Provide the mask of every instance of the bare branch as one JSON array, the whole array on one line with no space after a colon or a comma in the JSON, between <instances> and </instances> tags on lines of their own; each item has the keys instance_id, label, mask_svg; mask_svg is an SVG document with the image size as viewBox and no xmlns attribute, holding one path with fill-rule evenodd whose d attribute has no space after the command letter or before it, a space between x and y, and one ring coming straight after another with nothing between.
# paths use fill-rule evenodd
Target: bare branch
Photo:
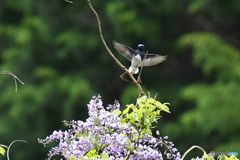
<instances>
[{"instance_id":1,"label":"bare branch","mask_svg":"<svg viewBox=\"0 0 240 160\"><path fill-rule=\"evenodd\" d=\"M155 100L158 94L157 92L154 97L154 101Z\"/></svg>"},{"instance_id":2,"label":"bare branch","mask_svg":"<svg viewBox=\"0 0 240 160\"><path fill-rule=\"evenodd\" d=\"M10 160L9 157L9 153L10 147L11 147L13 143L18 142L22 142L27 143L27 141L21 140L14 140L9 146L7 150L7 159Z\"/></svg>"},{"instance_id":3,"label":"bare branch","mask_svg":"<svg viewBox=\"0 0 240 160\"><path fill-rule=\"evenodd\" d=\"M109 48L108 47L106 43L102 34L101 24L100 19L97 13L91 4L91 0L87 0L88 3L91 9L95 15L97 19L98 24L99 32L100 37L106 49L110 55L115 61L123 70L127 72L133 81L137 86L139 90L140 94L139 92L139 97L140 97L145 94L142 89L141 86L135 79L132 75L126 68L127 67L123 66L113 54Z\"/></svg>"},{"instance_id":4,"label":"bare branch","mask_svg":"<svg viewBox=\"0 0 240 160\"><path fill-rule=\"evenodd\" d=\"M73 3L73 2L69 0L64 0L69 3Z\"/></svg>"},{"instance_id":5,"label":"bare branch","mask_svg":"<svg viewBox=\"0 0 240 160\"><path fill-rule=\"evenodd\" d=\"M4 74L8 74L12 76L13 76L15 84L15 92L17 92L17 84L16 79L23 85L25 85L18 77L11 72L7 71L2 71L1 73L0 71L0 75Z\"/></svg>"},{"instance_id":6,"label":"bare branch","mask_svg":"<svg viewBox=\"0 0 240 160\"><path fill-rule=\"evenodd\" d=\"M181 159L183 160L188 153L195 148L197 148L201 150L203 150L201 151L205 154L206 153L204 149L199 146L193 145L195 146L193 146L187 150L184 154Z\"/></svg>"},{"instance_id":7,"label":"bare branch","mask_svg":"<svg viewBox=\"0 0 240 160\"><path fill-rule=\"evenodd\" d=\"M140 71L137 82L140 83L140 82L141 78L140 80L143 68L143 66L142 64ZM146 54L143 60L141 61L144 61L147 56L148 52L148 49L146 53ZM139 98L140 98L140 97L139 96Z\"/></svg>"}]
</instances>

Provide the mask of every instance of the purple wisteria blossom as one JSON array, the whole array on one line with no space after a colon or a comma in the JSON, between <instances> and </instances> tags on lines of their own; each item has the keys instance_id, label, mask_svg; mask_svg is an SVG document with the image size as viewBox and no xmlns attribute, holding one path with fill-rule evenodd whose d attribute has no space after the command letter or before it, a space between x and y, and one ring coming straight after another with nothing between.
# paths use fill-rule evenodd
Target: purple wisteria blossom
<instances>
[{"instance_id":1,"label":"purple wisteria blossom","mask_svg":"<svg viewBox=\"0 0 240 160\"><path fill-rule=\"evenodd\" d=\"M100 95L91 99L88 105L88 110L89 118L87 118L85 122L79 120L77 121L64 121L64 125L69 126L69 129L65 131L55 131L49 136L42 140L41 139L37 140L44 145L54 141L59 141L58 146L54 147L50 150L48 155L49 159L55 155L60 155L67 159L123 159L123 160L127 157L130 160L136 160L155 159L162 160L163 158L162 154L159 149L163 147L167 148L166 152L164 153L168 159L173 159L180 160L180 154L175 147L173 148L174 144L167 141L168 137L166 135L163 139L160 137L156 138L148 134L142 134L138 129L133 127L130 123L124 123L121 121L120 110L120 106L118 102L112 105L108 105L105 111ZM159 131L157 131L157 135L160 136Z\"/></svg>"}]
</instances>

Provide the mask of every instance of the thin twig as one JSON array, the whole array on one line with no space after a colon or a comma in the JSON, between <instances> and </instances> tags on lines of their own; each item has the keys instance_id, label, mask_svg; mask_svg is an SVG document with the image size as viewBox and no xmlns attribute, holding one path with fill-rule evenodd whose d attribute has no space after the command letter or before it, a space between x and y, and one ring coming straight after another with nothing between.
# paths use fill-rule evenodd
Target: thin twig
<instances>
[{"instance_id":1,"label":"thin twig","mask_svg":"<svg viewBox=\"0 0 240 160\"><path fill-rule=\"evenodd\" d=\"M141 65L141 68L139 73L137 82L140 83L141 76L143 68L143 65ZM142 63L145 59L148 53L148 49L143 60L142 59ZM140 98L140 97L139 96L139 98Z\"/></svg>"},{"instance_id":2,"label":"thin twig","mask_svg":"<svg viewBox=\"0 0 240 160\"><path fill-rule=\"evenodd\" d=\"M130 156L132 153L130 150L128 154L125 159L126 160L128 160Z\"/></svg>"},{"instance_id":3,"label":"thin twig","mask_svg":"<svg viewBox=\"0 0 240 160\"><path fill-rule=\"evenodd\" d=\"M69 3L73 3L73 2L69 0L64 0Z\"/></svg>"},{"instance_id":4,"label":"thin twig","mask_svg":"<svg viewBox=\"0 0 240 160\"><path fill-rule=\"evenodd\" d=\"M137 139L133 145L134 146L134 150L136 150L137 145L140 137L141 136L142 128L141 126L138 132L138 136ZM130 156L132 153L133 152L129 152L126 158L124 159L127 160L128 160ZM144 116L144 115L143 114L143 116Z\"/></svg>"},{"instance_id":5,"label":"thin twig","mask_svg":"<svg viewBox=\"0 0 240 160\"><path fill-rule=\"evenodd\" d=\"M206 153L204 149L199 146L193 145L195 146L193 146L187 150L184 154L181 159L183 160L188 153L195 148L197 148L203 151L204 155Z\"/></svg>"},{"instance_id":6,"label":"thin twig","mask_svg":"<svg viewBox=\"0 0 240 160\"><path fill-rule=\"evenodd\" d=\"M17 92L17 84L16 79L23 85L25 85L18 77L11 72L7 71L2 71L1 73L0 71L0 75L3 74L8 74L12 76L13 76L15 84L15 92Z\"/></svg>"},{"instance_id":7,"label":"thin twig","mask_svg":"<svg viewBox=\"0 0 240 160\"><path fill-rule=\"evenodd\" d=\"M0 143L0 147L3 147L8 148L8 146L1 144Z\"/></svg>"},{"instance_id":8,"label":"thin twig","mask_svg":"<svg viewBox=\"0 0 240 160\"><path fill-rule=\"evenodd\" d=\"M95 15L97 19L98 24L99 32L100 37L106 49L110 55L121 68L128 73L130 77L137 86L139 90L140 94L139 92L139 97L140 97L145 94L142 89L141 85L137 82L130 72L127 70L125 66L123 66L113 54L109 48L108 47L106 43L102 34L101 24L100 19L97 13L91 4L91 0L87 0L88 3L91 9Z\"/></svg>"},{"instance_id":9,"label":"thin twig","mask_svg":"<svg viewBox=\"0 0 240 160\"><path fill-rule=\"evenodd\" d=\"M7 159L10 160L9 157L9 153L10 147L11 147L13 143L18 142L22 142L27 143L27 141L21 140L14 140L9 146L7 152Z\"/></svg>"},{"instance_id":10,"label":"thin twig","mask_svg":"<svg viewBox=\"0 0 240 160\"><path fill-rule=\"evenodd\" d=\"M158 94L157 92L154 97L154 101L155 100Z\"/></svg>"}]
</instances>

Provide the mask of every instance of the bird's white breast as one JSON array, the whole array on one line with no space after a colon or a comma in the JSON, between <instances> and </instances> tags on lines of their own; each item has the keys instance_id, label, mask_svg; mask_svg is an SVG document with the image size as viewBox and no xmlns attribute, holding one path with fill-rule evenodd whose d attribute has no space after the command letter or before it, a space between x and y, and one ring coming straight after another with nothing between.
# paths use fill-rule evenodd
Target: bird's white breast
<instances>
[{"instance_id":1,"label":"bird's white breast","mask_svg":"<svg viewBox=\"0 0 240 160\"><path fill-rule=\"evenodd\" d=\"M129 72L132 74L137 74L139 71L138 67L140 66L141 62L141 56L139 55L137 55L133 57L131 63L131 67L130 65Z\"/></svg>"},{"instance_id":2,"label":"bird's white breast","mask_svg":"<svg viewBox=\"0 0 240 160\"><path fill-rule=\"evenodd\" d=\"M131 66L134 67L139 67L139 66L141 62L141 56L139 55L137 55L133 57L131 62Z\"/></svg>"}]
</instances>

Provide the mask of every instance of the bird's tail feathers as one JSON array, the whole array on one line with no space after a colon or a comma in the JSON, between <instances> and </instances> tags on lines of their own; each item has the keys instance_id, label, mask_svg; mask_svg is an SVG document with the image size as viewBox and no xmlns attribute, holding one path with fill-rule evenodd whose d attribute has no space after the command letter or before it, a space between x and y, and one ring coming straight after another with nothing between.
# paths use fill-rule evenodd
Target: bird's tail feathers
<instances>
[{"instance_id":1,"label":"bird's tail feathers","mask_svg":"<svg viewBox=\"0 0 240 160\"><path fill-rule=\"evenodd\" d=\"M121 78L122 79L129 82L133 83L133 81L127 72L124 73L120 76ZM140 74L134 74L133 76L135 79L136 81L138 79L138 75ZM141 84L141 80L140 78L140 82Z\"/></svg>"}]
</instances>

